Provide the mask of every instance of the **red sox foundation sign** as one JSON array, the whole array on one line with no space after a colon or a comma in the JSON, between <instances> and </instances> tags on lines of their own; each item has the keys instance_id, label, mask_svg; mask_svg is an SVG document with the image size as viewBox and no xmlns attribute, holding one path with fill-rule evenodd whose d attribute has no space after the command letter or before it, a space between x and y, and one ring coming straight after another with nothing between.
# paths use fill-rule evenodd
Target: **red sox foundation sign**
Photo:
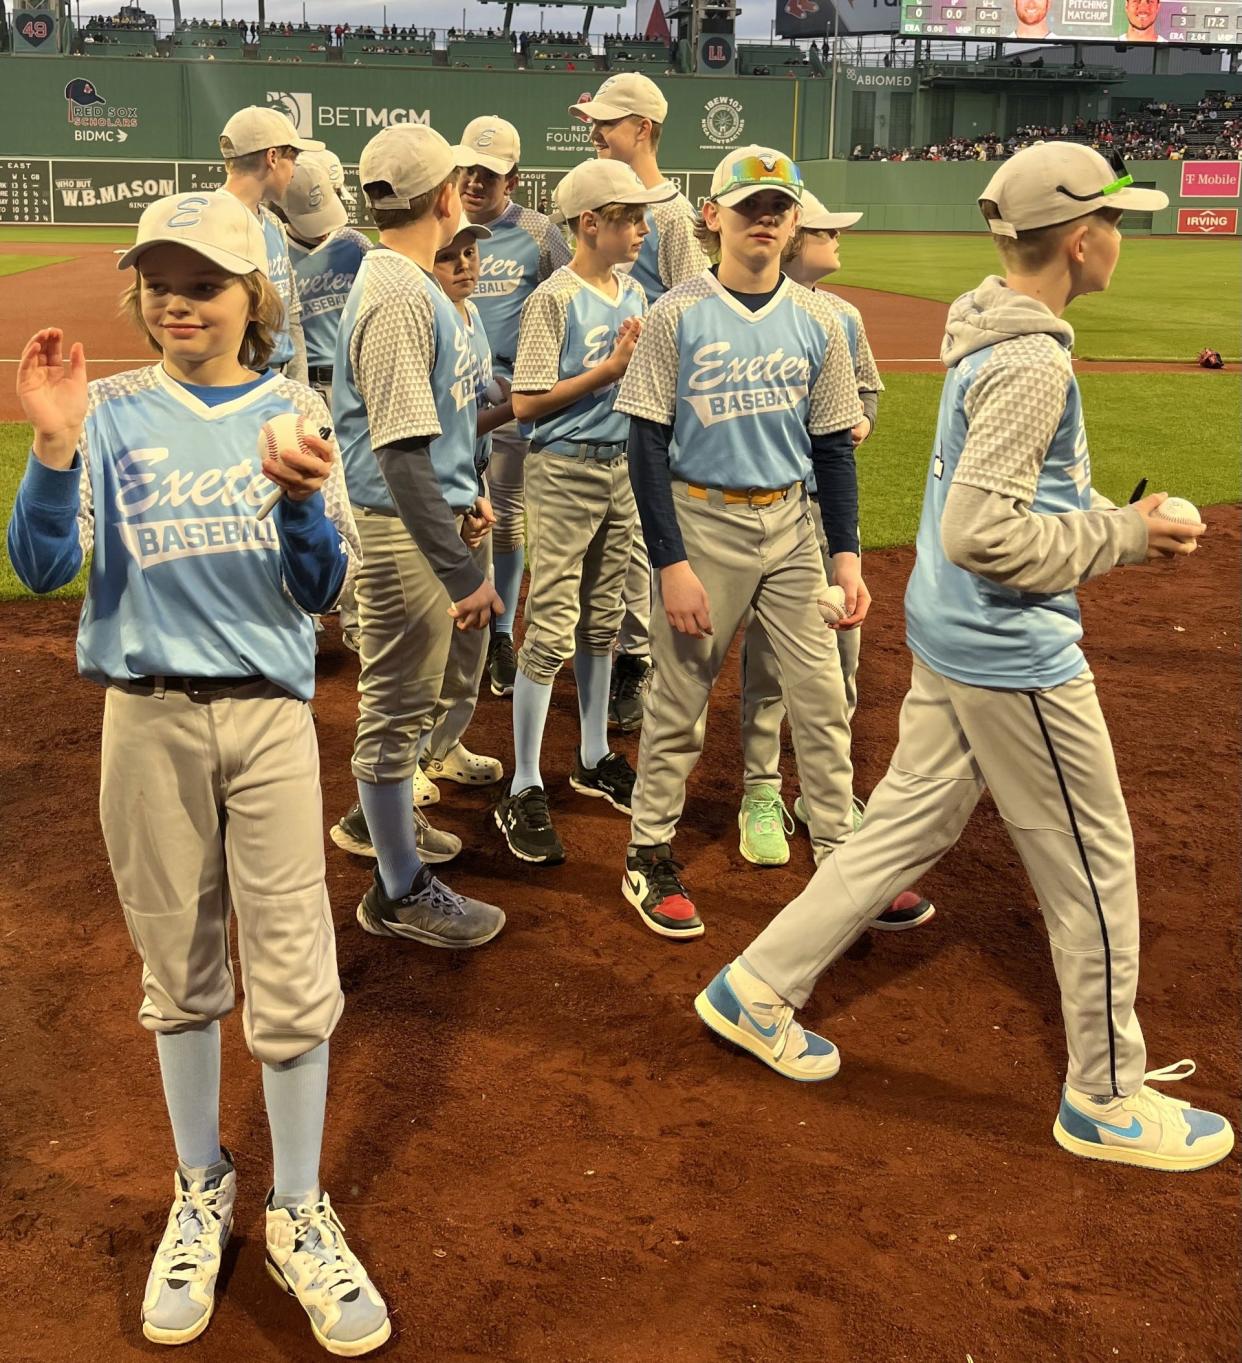
<instances>
[{"instance_id":1,"label":"red sox foundation sign","mask_svg":"<svg viewBox=\"0 0 1242 1363\"><path fill-rule=\"evenodd\" d=\"M1178 209L1177 230L1179 234L1196 234L1233 235L1237 233L1238 208L1224 208Z\"/></svg>"}]
</instances>

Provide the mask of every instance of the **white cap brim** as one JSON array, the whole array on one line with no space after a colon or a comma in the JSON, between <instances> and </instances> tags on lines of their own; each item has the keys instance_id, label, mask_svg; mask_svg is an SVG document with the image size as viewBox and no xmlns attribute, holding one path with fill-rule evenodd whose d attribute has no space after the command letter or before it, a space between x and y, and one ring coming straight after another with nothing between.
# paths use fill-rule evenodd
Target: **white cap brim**
<instances>
[{"instance_id":1,"label":"white cap brim","mask_svg":"<svg viewBox=\"0 0 1242 1363\"><path fill-rule=\"evenodd\" d=\"M286 206L285 212L289 225L297 235L306 238L323 236L346 224L348 217L344 204L332 193L330 200L325 200L323 208L316 211L300 214L291 214Z\"/></svg>"},{"instance_id":2,"label":"white cap brim","mask_svg":"<svg viewBox=\"0 0 1242 1363\"><path fill-rule=\"evenodd\" d=\"M733 207L758 193L771 190L781 193L797 204L801 203L800 195L784 184L776 181L766 181L751 185L741 186L717 196L713 196L712 201L721 207Z\"/></svg>"},{"instance_id":3,"label":"white cap brim","mask_svg":"<svg viewBox=\"0 0 1242 1363\"><path fill-rule=\"evenodd\" d=\"M1164 191L1132 187L1128 187L1105 197L1099 207L1113 207L1129 211L1144 212L1155 212L1169 207L1169 197Z\"/></svg>"},{"instance_id":4,"label":"white cap brim","mask_svg":"<svg viewBox=\"0 0 1242 1363\"><path fill-rule=\"evenodd\" d=\"M467 216L463 213L460 218L457 230L454 235L454 239L464 232L469 232L478 240L485 240L491 238L493 234L490 228L483 224L477 224L470 222Z\"/></svg>"},{"instance_id":5,"label":"white cap brim","mask_svg":"<svg viewBox=\"0 0 1242 1363\"><path fill-rule=\"evenodd\" d=\"M800 226L807 230L843 230L855 225L863 216L863 212L834 213L827 212L812 217L804 215Z\"/></svg>"},{"instance_id":6,"label":"white cap brim","mask_svg":"<svg viewBox=\"0 0 1242 1363\"><path fill-rule=\"evenodd\" d=\"M456 149L458 156L458 168L464 169L474 166L481 166L497 175L507 176L516 169L517 163L483 153L464 145Z\"/></svg>"},{"instance_id":7,"label":"white cap brim","mask_svg":"<svg viewBox=\"0 0 1242 1363\"><path fill-rule=\"evenodd\" d=\"M643 206L666 201L676 196L678 192L676 186L666 181L657 186L610 196L598 204L585 205L573 216L579 216L581 212L594 211L608 204L637 205ZM557 224L565 224L570 220L559 209L555 209L547 215L550 221Z\"/></svg>"},{"instance_id":8,"label":"white cap brim","mask_svg":"<svg viewBox=\"0 0 1242 1363\"><path fill-rule=\"evenodd\" d=\"M575 113L590 121L608 122L631 116L634 111L599 100L593 100L568 106L570 112ZM646 117L648 115L634 115Z\"/></svg>"},{"instance_id":9,"label":"white cap brim","mask_svg":"<svg viewBox=\"0 0 1242 1363\"><path fill-rule=\"evenodd\" d=\"M173 236L150 239L132 247L118 260L117 270L124 270L136 264L140 257L152 248L166 244L182 246L202 256L230 273L241 275L256 272L256 264L241 256L220 248L190 242L181 237Z\"/></svg>"},{"instance_id":10,"label":"white cap brim","mask_svg":"<svg viewBox=\"0 0 1242 1363\"><path fill-rule=\"evenodd\" d=\"M326 150L326 143L320 140L303 138L296 135L294 140L284 145L289 145L300 151L307 151L316 152Z\"/></svg>"}]
</instances>

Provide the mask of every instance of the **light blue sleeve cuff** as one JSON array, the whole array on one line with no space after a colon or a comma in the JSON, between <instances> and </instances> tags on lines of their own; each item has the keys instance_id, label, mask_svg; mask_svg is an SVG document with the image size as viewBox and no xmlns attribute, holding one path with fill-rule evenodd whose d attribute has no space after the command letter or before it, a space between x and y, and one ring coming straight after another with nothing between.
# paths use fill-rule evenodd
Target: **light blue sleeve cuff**
<instances>
[{"instance_id":1,"label":"light blue sleeve cuff","mask_svg":"<svg viewBox=\"0 0 1242 1363\"><path fill-rule=\"evenodd\" d=\"M43 464L31 449L23 481L24 495L35 504L50 507L76 507L80 497L81 455L75 451L73 463L68 469L53 469Z\"/></svg>"}]
</instances>

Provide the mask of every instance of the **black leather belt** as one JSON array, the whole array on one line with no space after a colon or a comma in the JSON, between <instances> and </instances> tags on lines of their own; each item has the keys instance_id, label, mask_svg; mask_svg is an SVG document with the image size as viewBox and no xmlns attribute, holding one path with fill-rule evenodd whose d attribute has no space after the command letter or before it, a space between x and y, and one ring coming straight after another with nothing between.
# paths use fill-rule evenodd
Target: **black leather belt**
<instances>
[{"instance_id":1,"label":"black leather belt","mask_svg":"<svg viewBox=\"0 0 1242 1363\"><path fill-rule=\"evenodd\" d=\"M264 687L273 693L288 694L260 674L237 677L215 677L207 678L180 676L149 676L115 682L122 689L136 693L154 693L158 691L180 691L193 699L211 699L233 695L246 691Z\"/></svg>"},{"instance_id":2,"label":"black leather belt","mask_svg":"<svg viewBox=\"0 0 1242 1363\"><path fill-rule=\"evenodd\" d=\"M331 385L333 380L333 367L315 367L308 367L308 379L311 384Z\"/></svg>"}]
</instances>

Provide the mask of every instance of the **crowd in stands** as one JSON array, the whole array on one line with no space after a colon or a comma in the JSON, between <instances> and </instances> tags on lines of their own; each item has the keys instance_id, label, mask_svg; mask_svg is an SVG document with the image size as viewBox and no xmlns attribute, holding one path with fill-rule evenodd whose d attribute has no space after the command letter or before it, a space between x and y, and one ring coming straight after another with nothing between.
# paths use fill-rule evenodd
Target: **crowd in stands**
<instances>
[{"instance_id":1,"label":"crowd in stands","mask_svg":"<svg viewBox=\"0 0 1242 1363\"><path fill-rule=\"evenodd\" d=\"M856 144L850 157L854 160L887 161L984 161L1004 159L1031 143L1043 140L1066 139L1083 142L1105 153L1116 151L1128 161L1200 159L1209 160L1242 160L1242 96L1207 95L1195 106L1184 107L1165 103L1150 103L1135 112L1110 119L1088 121L1081 118L1058 125L1025 125L1003 138L992 131L977 137L952 137L925 147L887 148L875 147L868 151Z\"/></svg>"},{"instance_id":2,"label":"crowd in stands","mask_svg":"<svg viewBox=\"0 0 1242 1363\"><path fill-rule=\"evenodd\" d=\"M142 11L138 6L122 7L116 16L92 16L85 27L88 31L99 30L106 31L111 29L132 30L155 30L157 26L156 15Z\"/></svg>"}]
</instances>

